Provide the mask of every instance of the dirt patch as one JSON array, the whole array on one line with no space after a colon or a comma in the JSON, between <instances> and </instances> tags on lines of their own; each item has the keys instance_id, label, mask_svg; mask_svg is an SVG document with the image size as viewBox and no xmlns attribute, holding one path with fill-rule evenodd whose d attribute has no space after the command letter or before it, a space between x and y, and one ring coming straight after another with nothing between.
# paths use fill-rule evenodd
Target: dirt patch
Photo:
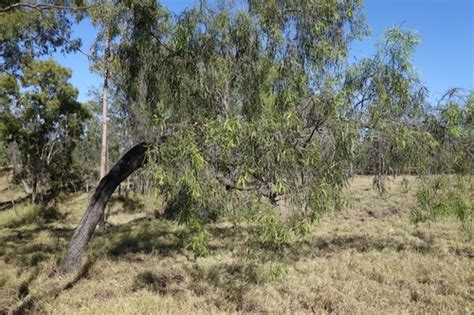
<instances>
[{"instance_id":1,"label":"dirt patch","mask_svg":"<svg viewBox=\"0 0 474 315\"><path fill-rule=\"evenodd\" d=\"M394 207L391 208L385 209L366 209L366 211L365 211L368 216L376 219L380 219L388 217L394 215L398 214L400 211L401 210Z\"/></svg>"},{"instance_id":2,"label":"dirt patch","mask_svg":"<svg viewBox=\"0 0 474 315\"><path fill-rule=\"evenodd\" d=\"M184 280L184 276L178 273L165 274L157 275L150 271L144 271L136 276L134 286L134 290L145 289L158 294L163 295L175 293L180 290L175 286L181 284Z\"/></svg>"}]
</instances>

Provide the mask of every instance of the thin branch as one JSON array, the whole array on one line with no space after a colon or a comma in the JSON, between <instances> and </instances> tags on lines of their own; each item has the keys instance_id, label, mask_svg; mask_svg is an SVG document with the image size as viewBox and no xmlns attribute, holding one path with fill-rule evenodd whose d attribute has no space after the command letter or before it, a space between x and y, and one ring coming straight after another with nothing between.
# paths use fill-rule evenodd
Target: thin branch
<instances>
[{"instance_id":1,"label":"thin branch","mask_svg":"<svg viewBox=\"0 0 474 315\"><path fill-rule=\"evenodd\" d=\"M49 4L34 4L19 2L21 3L16 3L6 7L0 9L0 14L7 13L16 9L27 8L37 10L41 15L43 19L50 27L54 28L53 26L43 14L43 10L54 10L77 11L85 11L96 6L75 7L73 6L65 6ZM82 50L81 48L77 47L76 50L87 57L88 59L92 59L92 56ZM72 42L63 36L57 31L57 35L65 42L73 46Z\"/></svg>"},{"instance_id":2,"label":"thin branch","mask_svg":"<svg viewBox=\"0 0 474 315\"><path fill-rule=\"evenodd\" d=\"M159 45L165 49L169 54L168 56L172 58L176 57L186 62L192 62L188 57L184 55L175 51L174 49L164 43L156 34L152 33L152 37L157 41L158 45Z\"/></svg>"},{"instance_id":3,"label":"thin branch","mask_svg":"<svg viewBox=\"0 0 474 315\"><path fill-rule=\"evenodd\" d=\"M303 148L306 148L307 146L311 141L312 140L315 133L318 129L319 128L320 128L319 124L315 126L311 132L311 133L307 139L305 141L303 145Z\"/></svg>"},{"instance_id":4,"label":"thin branch","mask_svg":"<svg viewBox=\"0 0 474 315\"><path fill-rule=\"evenodd\" d=\"M34 4L19 2L21 3L16 3L6 7L0 9L0 13L4 13L15 10L16 9L26 8L33 9L40 11L47 10L57 10L78 11L85 11L92 7L92 6L75 7L73 6L65 6L50 4Z\"/></svg>"},{"instance_id":5,"label":"thin branch","mask_svg":"<svg viewBox=\"0 0 474 315\"><path fill-rule=\"evenodd\" d=\"M87 57L91 61L93 57L89 54L85 52L79 47L77 47L76 50ZM54 28L54 27L50 21L48 21L47 17L44 16L42 11L40 9L40 14L44 21L52 28ZM57 35L64 41L70 45L73 46L72 42L63 36L62 36L60 32L57 32Z\"/></svg>"},{"instance_id":6,"label":"thin branch","mask_svg":"<svg viewBox=\"0 0 474 315\"><path fill-rule=\"evenodd\" d=\"M253 191L258 189L258 187L240 187L236 186L234 182L229 179L225 177L221 174L216 175L216 177L217 181L221 184L224 185L226 190L230 190L249 191Z\"/></svg>"}]
</instances>

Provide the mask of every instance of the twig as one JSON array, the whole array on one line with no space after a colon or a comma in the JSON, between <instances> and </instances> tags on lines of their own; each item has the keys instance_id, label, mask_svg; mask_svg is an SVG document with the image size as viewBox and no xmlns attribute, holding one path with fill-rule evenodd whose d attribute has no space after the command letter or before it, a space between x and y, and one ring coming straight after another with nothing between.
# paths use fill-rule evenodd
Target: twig
<instances>
[{"instance_id":1,"label":"twig","mask_svg":"<svg viewBox=\"0 0 474 315\"><path fill-rule=\"evenodd\" d=\"M78 11L85 11L93 6L78 7L70 6L65 6L50 4L33 4L21 2L20 3L16 3L6 7L0 9L0 13L5 13L16 9L23 8L27 8L34 9L39 11L48 10L57 10Z\"/></svg>"},{"instance_id":2,"label":"twig","mask_svg":"<svg viewBox=\"0 0 474 315\"><path fill-rule=\"evenodd\" d=\"M79 47L77 47L76 50L87 57L90 61L92 58L92 56L85 52ZM72 42L60 34L60 32L57 32L57 35L64 41L70 45L73 46ZM40 14L43 19L49 26L53 28L54 27L46 17L44 16L42 11L40 11Z\"/></svg>"}]
</instances>

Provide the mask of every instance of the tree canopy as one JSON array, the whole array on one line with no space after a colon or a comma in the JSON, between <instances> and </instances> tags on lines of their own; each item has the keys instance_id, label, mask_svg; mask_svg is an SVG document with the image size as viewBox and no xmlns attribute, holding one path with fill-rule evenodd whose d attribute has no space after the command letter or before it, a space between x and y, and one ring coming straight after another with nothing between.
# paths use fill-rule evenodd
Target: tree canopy
<instances>
[{"instance_id":1,"label":"tree canopy","mask_svg":"<svg viewBox=\"0 0 474 315\"><path fill-rule=\"evenodd\" d=\"M75 174L72 153L83 132L83 123L90 115L76 99L79 92L68 82L71 75L70 71L62 67L52 60L33 61L21 69L23 78L19 79L12 75L6 74L0 76L0 120L2 124L1 136L4 142L17 142L21 155L21 159L24 166L21 178L27 178L32 191L32 199L35 203L38 193L42 199L45 193L56 193L73 185L75 181L80 180Z\"/></svg>"}]
</instances>

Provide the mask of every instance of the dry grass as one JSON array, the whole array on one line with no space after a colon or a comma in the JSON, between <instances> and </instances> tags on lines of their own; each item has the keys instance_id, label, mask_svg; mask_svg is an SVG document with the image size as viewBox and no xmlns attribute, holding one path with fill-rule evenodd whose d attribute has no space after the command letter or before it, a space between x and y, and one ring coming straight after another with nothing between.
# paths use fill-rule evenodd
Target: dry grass
<instances>
[{"instance_id":1,"label":"dry grass","mask_svg":"<svg viewBox=\"0 0 474 315\"><path fill-rule=\"evenodd\" d=\"M472 314L474 307L474 244L459 229L459 223L450 219L415 226L408 221L408 210L415 206L413 196L414 179L410 179L408 186L401 184L401 178L391 181L389 194L382 198L373 190L370 177L356 177L348 189L352 201L348 210L326 216L317 225L313 234L277 252L255 243L252 228L244 224L238 228L224 221L209 226L211 255L197 258L184 245L190 231L172 222L149 218L154 212L153 206L137 196L127 199L116 199L112 206L110 219L116 226L96 232L88 251L88 264L78 282L51 273L62 254L74 227L87 203L88 196L83 193L58 206L59 216L53 220L42 219L25 224L7 224L33 210L26 207L19 207L0 214L0 303L0 313L9 311L29 293L36 298L28 311L40 313L67 314L153 314L157 313L186 314L239 312L244 313L440 313ZM68 282L72 283L67 290L56 290Z\"/></svg>"},{"instance_id":2,"label":"dry grass","mask_svg":"<svg viewBox=\"0 0 474 315\"><path fill-rule=\"evenodd\" d=\"M12 178L11 172L7 172L3 170L0 170L0 202L4 201L13 200L23 197L26 195L20 187L12 184L10 183Z\"/></svg>"}]
</instances>

